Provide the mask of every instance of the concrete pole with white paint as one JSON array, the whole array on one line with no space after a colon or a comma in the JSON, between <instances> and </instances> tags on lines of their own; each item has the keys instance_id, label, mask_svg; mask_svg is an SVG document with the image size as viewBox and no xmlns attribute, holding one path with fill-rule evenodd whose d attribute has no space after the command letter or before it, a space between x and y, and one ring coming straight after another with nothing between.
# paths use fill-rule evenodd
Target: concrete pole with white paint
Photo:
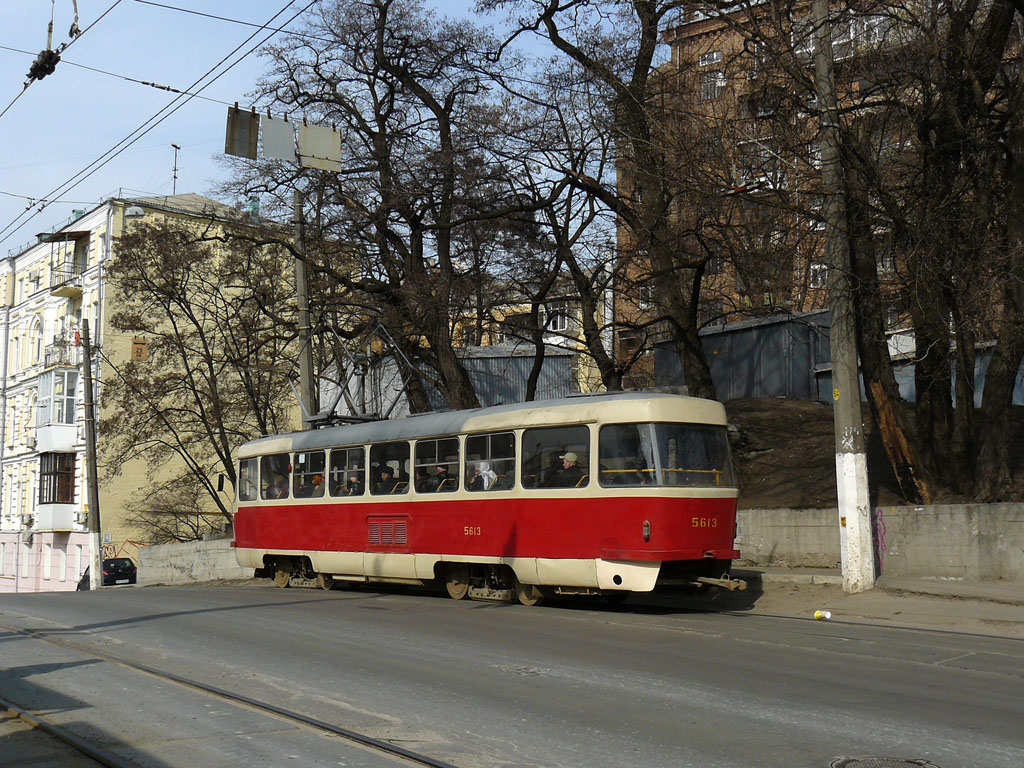
<instances>
[{"instance_id":1,"label":"concrete pole with white paint","mask_svg":"<svg viewBox=\"0 0 1024 768\"><path fill-rule=\"evenodd\" d=\"M814 0L812 11L814 24L816 89L820 110L823 205L822 209L825 222L825 249L829 272L830 345L832 364L832 393L835 431L837 488L844 591L854 593L872 588L876 577L873 549L865 445L859 386L855 323L842 177L838 109L835 86L827 0Z\"/></svg>"}]
</instances>

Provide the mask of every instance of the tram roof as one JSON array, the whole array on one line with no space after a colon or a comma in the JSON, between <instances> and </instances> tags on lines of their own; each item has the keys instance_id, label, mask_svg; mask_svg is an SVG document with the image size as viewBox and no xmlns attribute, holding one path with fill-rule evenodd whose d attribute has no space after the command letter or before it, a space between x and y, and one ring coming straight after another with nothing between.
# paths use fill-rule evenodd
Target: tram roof
<instances>
[{"instance_id":1,"label":"tram roof","mask_svg":"<svg viewBox=\"0 0 1024 768\"><path fill-rule=\"evenodd\" d=\"M287 433L259 438L245 443L239 450L240 457L280 451L301 450L477 432L573 423L647 421L678 421L698 423L726 424L725 407L717 401L672 394L636 392L619 392L582 395L541 401L532 401L474 409L425 413L392 420L386 420Z\"/></svg>"}]
</instances>

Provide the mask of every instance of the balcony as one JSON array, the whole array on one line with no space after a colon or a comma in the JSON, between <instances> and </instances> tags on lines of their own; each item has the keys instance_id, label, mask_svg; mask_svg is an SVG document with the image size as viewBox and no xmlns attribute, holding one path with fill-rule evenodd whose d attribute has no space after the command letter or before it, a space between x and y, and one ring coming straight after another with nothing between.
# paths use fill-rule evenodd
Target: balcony
<instances>
[{"instance_id":1,"label":"balcony","mask_svg":"<svg viewBox=\"0 0 1024 768\"><path fill-rule=\"evenodd\" d=\"M59 453L74 452L78 441L78 424L47 424L36 427L36 446L39 453Z\"/></svg>"},{"instance_id":2,"label":"balcony","mask_svg":"<svg viewBox=\"0 0 1024 768\"><path fill-rule=\"evenodd\" d=\"M55 267L51 272L50 279L50 291L51 295L69 298L74 298L79 296L83 293L82 284L82 277L81 272L71 268L59 268Z\"/></svg>"},{"instance_id":3,"label":"balcony","mask_svg":"<svg viewBox=\"0 0 1024 768\"><path fill-rule=\"evenodd\" d=\"M80 348L69 341L62 340L49 345L44 348L44 354L45 368L61 366L77 368L80 364Z\"/></svg>"},{"instance_id":4,"label":"balcony","mask_svg":"<svg viewBox=\"0 0 1024 768\"><path fill-rule=\"evenodd\" d=\"M33 531L73 531L75 519L75 505L70 503L54 503L52 504L39 504L36 510Z\"/></svg>"}]
</instances>

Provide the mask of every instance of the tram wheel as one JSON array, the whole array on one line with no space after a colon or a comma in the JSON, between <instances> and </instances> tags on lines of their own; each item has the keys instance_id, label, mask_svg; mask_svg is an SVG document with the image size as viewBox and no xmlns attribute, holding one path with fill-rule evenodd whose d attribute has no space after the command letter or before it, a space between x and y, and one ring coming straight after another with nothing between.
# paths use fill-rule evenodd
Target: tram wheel
<instances>
[{"instance_id":1,"label":"tram wheel","mask_svg":"<svg viewBox=\"0 0 1024 768\"><path fill-rule=\"evenodd\" d=\"M290 568L291 564L289 558L283 558L277 561L274 574L275 585L280 588L289 588L291 572Z\"/></svg>"},{"instance_id":2,"label":"tram wheel","mask_svg":"<svg viewBox=\"0 0 1024 768\"><path fill-rule=\"evenodd\" d=\"M459 600L465 598L469 590L469 569L467 564L463 563L451 563L446 567L445 576L445 586L448 594L452 599Z\"/></svg>"},{"instance_id":3,"label":"tram wheel","mask_svg":"<svg viewBox=\"0 0 1024 768\"><path fill-rule=\"evenodd\" d=\"M603 598L607 604L614 606L623 603L629 596L631 592L627 590L618 590L614 591L607 591L602 594Z\"/></svg>"},{"instance_id":4,"label":"tram wheel","mask_svg":"<svg viewBox=\"0 0 1024 768\"><path fill-rule=\"evenodd\" d=\"M520 603L525 606L534 606L539 604L543 601L544 597L538 586L523 584L516 577L514 587L516 596Z\"/></svg>"},{"instance_id":5,"label":"tram wheel","mask_svg":"<svg viewBox=\"0 0 1024 768\"><path fill-rule=\"evenodd\" d=\"M329 591L335 588L335 580L331 574L323 573L317 573L316 582L321 589Z\"/></svg>"}]
</instances>

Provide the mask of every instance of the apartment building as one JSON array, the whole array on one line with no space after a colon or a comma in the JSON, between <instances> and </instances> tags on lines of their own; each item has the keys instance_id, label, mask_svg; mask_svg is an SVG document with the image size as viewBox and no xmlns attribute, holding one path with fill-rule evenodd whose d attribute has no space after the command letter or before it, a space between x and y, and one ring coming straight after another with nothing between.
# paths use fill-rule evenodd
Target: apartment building
<instances>
[{"instance_id":1,"label":"apartment building","mask_svg":"<svg viewBox=\"0 0 1024 768\"><path fill-rule=\"evenodd\" d=\"M34 242L13 250L0 264L0 335L3 341L0 368L0 592L72 591L91 560L83 407L83 322L88 320L92 345L99 350L92 363L100 419L103 413L103 384L119 364L131 358L133 339L114 332L108 321L111 297L116 295L106 276L106 267L122 233L134 221L150 221L165 217L238 217L234 210L195 194L153 198L110 198L90 209L76 211L70 220L38 236ZM138 541L124 519L131 494L138 490L143 472L129 471L99 483L103 556L137 558ZM98 435L101 454L103 434Z\"/></svg>"}]
</instances>

